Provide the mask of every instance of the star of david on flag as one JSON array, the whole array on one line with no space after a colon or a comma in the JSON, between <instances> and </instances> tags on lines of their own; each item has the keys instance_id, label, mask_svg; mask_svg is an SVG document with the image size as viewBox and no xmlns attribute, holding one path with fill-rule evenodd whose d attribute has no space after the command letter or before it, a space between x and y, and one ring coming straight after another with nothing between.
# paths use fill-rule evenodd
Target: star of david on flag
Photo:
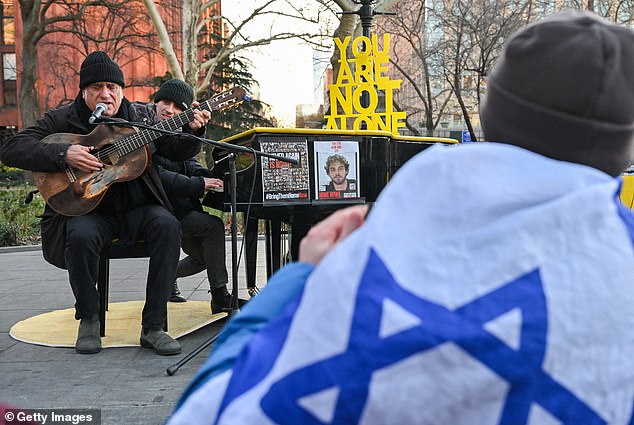
<instances>
[{"instance_id":1,"label":"star of david on flag","mask_svg":"<svg viewBox=\"0 0 634 425\"><path fill-rule=\"evenodd\" d=\"M453 311L413 295L399 286L380 258L372 250L363 274L355 304L348 346L344 352L294 371L274 382L262 398L260 407L275 424L346 424L359 422L367 400L373 374L378 370L449 342L455 344L508 382L510 388L498 423L506 425L527 423L531 405L535 403L563 423L578 424L599 424L606 423L592 409L542 369L548 324L546 303L538 269L527 273L491 292ZM252 369L268 370L271 364L247 364L238 363L222 404L220 415L227 405L258 383L251 373ZM520 312L522 320L518 347L511 347L486 328L487 323L513 311ZM288 323L281 322L269 331L281 348Z\"/></svg>"}]
</instances>

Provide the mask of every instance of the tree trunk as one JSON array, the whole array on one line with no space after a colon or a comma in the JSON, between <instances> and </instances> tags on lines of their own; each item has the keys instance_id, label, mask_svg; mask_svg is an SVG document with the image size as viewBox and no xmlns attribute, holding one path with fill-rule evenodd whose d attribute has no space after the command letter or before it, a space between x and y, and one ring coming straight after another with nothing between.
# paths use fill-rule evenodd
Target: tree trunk
<instances>
[{"instance_id":1,"label":"tree trunk","mask_svg":"<svg viewBox=\"0 0 634 425\"><path fill-rule=\"evenodd\" d=\"M199 1L195 3L191 0L184 0L182 12L182 37L183 63L184 79L193 87L197 87L198 83L198 74L200 67L199 58L197 49L198 48L196 26L200 9L195 5L200 3Z\"/></svg>"},{"instance_id":2,"label":"tree trunk","mask_svg":"<svg viewBox=\"0 0 634 425\"><path fill-rule=\"evenodd\" d=\"M479 140L478 139L476 135L467 109L463 99L462 100L462 96L458 96L458 100L467 128L470 134L471 140L471 141L475 142Z\"/></svg>"},{"instance_id":3,"label":"tree trunk","mask_svg":"<svg viewBox=\"0 0 634 425\"><path fill-rule=\"evenodd\" d=\"M38 62L37 53L37 49L34 44L25 44L23 48L22 65L22 70L19 93L20 103L20 114L22 122L22 128L25 128L33 124L39 118L40 114L36 89Z\"/></svg>"},{"instance_id":4,"label":"tree trunk","mask_svg":"<svg viewBox=\"0 0 634 425\"><path fill-rule=\"evenodd\" d=\"M36 88L38 63L37 52L37 37L39 26L39 18L40 2L37 0L20 0L20 7L21 17L23 22L22 45L21 74L19 92L20 115L22 128L25 128L33 124L40 117Z\"/></svg>"}]
</instances>

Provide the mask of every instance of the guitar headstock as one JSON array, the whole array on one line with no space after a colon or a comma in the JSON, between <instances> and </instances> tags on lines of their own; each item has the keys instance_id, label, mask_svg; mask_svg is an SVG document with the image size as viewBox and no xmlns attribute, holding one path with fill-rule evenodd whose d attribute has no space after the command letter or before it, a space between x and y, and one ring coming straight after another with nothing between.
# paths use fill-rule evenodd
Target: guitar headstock
<instances>
[{"instance_id":1,"label":"guitar headstock","mask_svg":"<svg viewBox=\"0 0 634 425\"><path fill-rule=\"evenodd\" d=\"M221 110L237 106L244 101L250 101L251 99L247 94L245 89L240 86L235 86L235 87L217 94L213 96L208 100L200 104L201 108L204 104L208 105L210 111L214 111Z\"/></svg>"}]
</instances>

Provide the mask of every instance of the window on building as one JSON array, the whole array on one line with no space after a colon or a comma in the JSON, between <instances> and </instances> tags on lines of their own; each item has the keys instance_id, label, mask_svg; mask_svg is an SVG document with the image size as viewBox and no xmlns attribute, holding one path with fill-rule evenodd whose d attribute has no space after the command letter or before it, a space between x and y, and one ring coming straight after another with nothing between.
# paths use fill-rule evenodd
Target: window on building
<instances>
[{"instance_id":1,"label":"window on building","mask_svg":"<svg viewBox=\"0 0 634 425\"><path fill-rule=\"evenodd\" d=\"M3 67L3 80L16 80L17 78L16 57L16 53L3 53L3 59L2 63Z\"/></svg>"},{"instance_id":2,"label":"window on building","mask_svg":"<svg viewBox=\"0 0 634 425\"><path fill-rule=\"evenodd\" d=\"M3 45L7 46L11 46L15 45L15 32L14 9L13 2L10 0L2 0L1 17L2 24L0 29L1 33L1 41Z\"/></svg>"},{"instance_id":3,"label":"window on building","mask_svg":"<svg viewBox=\"0 0 634 425\"><path fill-rule=\"evenodd\" d=\"M16 62L16 53L6 53L2 55L2 66L4 101L4 105L17 105L17 90L16 81L17 77Z\"/></svg>"}]
</instances>

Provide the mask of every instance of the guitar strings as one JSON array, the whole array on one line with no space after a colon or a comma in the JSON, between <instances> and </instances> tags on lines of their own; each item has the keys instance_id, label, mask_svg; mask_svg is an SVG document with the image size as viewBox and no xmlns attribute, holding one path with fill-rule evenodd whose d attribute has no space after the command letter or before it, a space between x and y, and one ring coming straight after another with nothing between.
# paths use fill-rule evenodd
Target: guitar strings
<instances>
[{"instance_id":1,"label":"guitar strings","mask_svg":"<svg viewBox=\"0 0 634 425\"><path fill-rule=\"evenodd\" d=\"M124 156L151 142L161 136L161 132L145 129L140 132L132 134L122 139L116 141L97 152L97 158L103 163L109 158L111 154L115 153L120 156ZM159 122L154 127L160 130L170 130L171 127L178 128L192 121L194 116L193 110L189 109L167 120Z\"/></svg>"},{"instance_id":2,"label":"guitar strings","mask_svg":"<svg viewBox=\"0 0 634 425\"><path fill-rule=\"evenodd\" d=\"M161 132L145 129L139 132L129 135L122 139L116 141L97 152L96 156L103 164L110 158L111 154L116 154L120 157L124 156L153 141L162 135ZM216 109L222 109L223 103L228 105L235 102L236 98L234 92L236 88L230 90L216 95L200 104L197 108L211 112ZM160 122L153 127L162 130L167 130L171 131L184 125L194 120L194 109L189 109L167 120ZM232 97L224 102L220 102L228 97Z\"/></svg>"}]
</instances>

